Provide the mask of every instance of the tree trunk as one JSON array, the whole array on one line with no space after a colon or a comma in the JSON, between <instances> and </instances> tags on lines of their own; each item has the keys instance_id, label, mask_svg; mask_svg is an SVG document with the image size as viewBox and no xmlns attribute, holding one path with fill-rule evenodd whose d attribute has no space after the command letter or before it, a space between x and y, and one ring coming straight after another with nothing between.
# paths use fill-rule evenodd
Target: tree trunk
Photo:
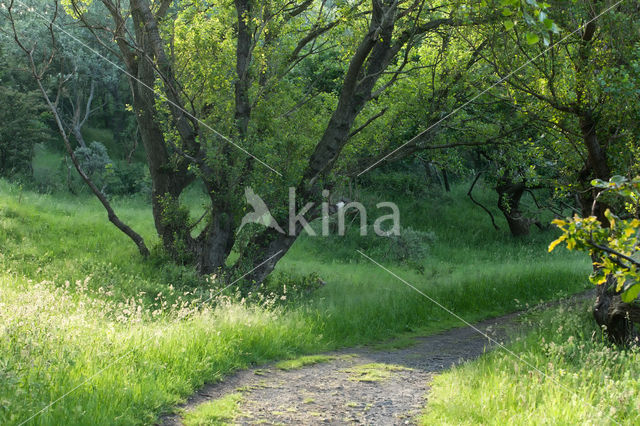
<instances>
[{"instance_id":1,"label":"tree trunk","mask_svg":"<svg viewBox=\"0 0 640 426\"><path fill-rule=\"evenodd\" d=\"M606 283L597 287L597 295L595 304L593 310L593 314L596 321L601 327L605 327L608 337L614 342L620 344L627 344L632 342L640 336L638 332L634 327L634 323L640 323L640 307L634 304L630 304L623 302L620 295L615 293L615 277L609 276Z\"/></svg>"},{"instance_id":2,"label":"tree trunk","mask_svg":"<svg viewBox=\"0 0 640 426\"><path fill-rule=\"evenodd\" d=\"M261 284L274 269L277 263L288 251L295 242L299 234L299 230L295 235L282 234L272 228L268 228L262 232L255 238L251 242L244 252L242 257L245 261L250 259L250 264L243 264L242 258L234 267L237 276L243 271L250 271L242 278L251 285Z\"/></svg>"},{"instance_id":3,"label":"tree trunk","mask_svg":"<svg viewBox=\"0 0 640 426\"><path fill-rule=\"evenodd\" d=\"M179 213L169 208L179 207L179 195L194 178L187 172L187 165L183 159L171 162L171 154L167 146L155 107L155 95L152 89L156 83L156 72L154 64L146 57L140 58L130 52L128 44L124 42L119 44L129 72L138 78L129 80L133 96L133 104L142 142L145 150L152 183L152 209L155 227L169 253L175 257L180 257L176 250L193 247L193 243L190 239L187 223L177 224L173 215ZM143 51L156 55L162 46L157 46L159 37L156 23L152 18L148 3L142 0L133 0L131 4L131 13L134 23L136 41ZM188 133L184 122L178 128L181 134ZM184 237L188 241L176 241ZM165 79L173 81L164 74ZM182 225L184 229L177 229Z\"/></svg>"},{"instance_id":4,"label":"tree trunk","mask_svg":"<svg viewBox=\"0 0 640 426\"><path fill-rule=\"evenodd\" d=\"M446 192L450 192L451 191L448 174L447 170L443 168L441 168L441 170L443 181L444 187Z\"/></svg>"},{"instance_id":5,"label":"tree trunk","mask_svg":"<svg viewBox=\"0 0 640 426\"><path fill-rule=\"evenodd\" d=\"M516 237L529 235L530 225L535 221L524 216L520 210L519 204L526 187L525 182L519 182L515 183L508 179L502 179L495 188L499 195L498 202L498 207L505 217L512 235Z\"/></svg>"},{"instance_id":6,"label":"tree trunk","mask_svg":"<svg viewBox=\"0 0 640 426\"><path fill-rule=\"evenodd\" d=\"M205 229L196 240L195 253L197 254L196 267L199 273L204 274L220 273L223 268L236 240L235 235L236 226L229 212L224 212L213 215Z\"/></svg>"}]
</instances>

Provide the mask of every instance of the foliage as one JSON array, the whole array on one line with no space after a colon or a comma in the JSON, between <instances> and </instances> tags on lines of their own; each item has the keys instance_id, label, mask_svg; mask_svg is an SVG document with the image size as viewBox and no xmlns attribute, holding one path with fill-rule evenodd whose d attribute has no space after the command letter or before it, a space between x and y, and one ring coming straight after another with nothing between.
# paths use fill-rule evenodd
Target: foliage
<instances>
[{"instance_id":1,"label":"foliage","mask_svg":"<svg viewBox=\"0 0 640 426\"><path fill-rule=\"evenodd\" d=\"M151 184L149 180L148 175L143 165L139 163L129 163L121 161L115 162L112 169L112 173L109 173L107 179L107 190L109 194L118 195L130 195L142 193L150 198L151 188Z\"/></svg>"},{"instance_id":2,"label":"foliage","mask_svg":"<svg viewBox=\"0 0 640 426\"><path fill-rule=\"evenodd\" d=\"M4 81L0 72L0 120L1 124L0 129L0 176L14 178L21 176L31 179L32 171L31 163L34 155L34 147L37 143L46 141L51 139L51 134L46 123L39 97L37 93L30 91L25 92L15 88Z\"/></svg>"},{"instance_id":3,"label":"foliage","mask_svg":"<svg viewBox=\"0 0 640 426\"><path fill-rule=\"evenodd\" d=\"M634 301L640 293L640 264L638 243L640 236L640 221L638 217L640 202L640 177L630 180L620 176L614 176L607 182L597 179L592 182L593 186L600 190L598 197L612 193L622 197L626 200L625 209L626 218L622 218L607 209L604 214L608 223L604 224L596 216L592 216L583 218L577 215L565 220L557 219L552 222L563 232L561 236L550 244L549 252L561 243L565 243L568 249L588 252L594 259L594 271L591 275L591 281L597 285L607 285L609 277L615 281L615 291L622 294L623 301L628 303Z\"/></svg>"},{"instance_id":4,"label":"foliage","mask_svg":"<svg viewBox=\"0 0 640 426\"><path fill-rule=\"evenodd\" d=\"M101 143L93 140L88 147L79 147L73 152L78 159L80 165L84 172L93 180L95 180L98 186L102 185L106 179L106 175L112 169L113 165L112 161L107 152L106 147Z\"/></svg>"}]
</instances>

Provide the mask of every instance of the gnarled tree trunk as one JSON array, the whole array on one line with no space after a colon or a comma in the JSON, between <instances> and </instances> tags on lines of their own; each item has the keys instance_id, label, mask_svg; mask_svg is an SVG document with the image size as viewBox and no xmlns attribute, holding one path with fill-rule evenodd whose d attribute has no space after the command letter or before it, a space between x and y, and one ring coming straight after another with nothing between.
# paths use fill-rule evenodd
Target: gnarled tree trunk
<instances>
[{"instance_id":1,"label":"gnarled tree trunk","mask_svg":"<svg viewBox=\"0 0 640 426\"><path fill-rule=\"evenodd\" d=\"M529 234L530 226L535 221L530 218L525 217L522 213L519 206L523 194L526 189L526 184L522 181L518 182L514 182L509 179L501 179L496 186L496 190L498 194L498 207L503 214L507 222L512 235L517 237Z\"/></svg>"}]
</instances>

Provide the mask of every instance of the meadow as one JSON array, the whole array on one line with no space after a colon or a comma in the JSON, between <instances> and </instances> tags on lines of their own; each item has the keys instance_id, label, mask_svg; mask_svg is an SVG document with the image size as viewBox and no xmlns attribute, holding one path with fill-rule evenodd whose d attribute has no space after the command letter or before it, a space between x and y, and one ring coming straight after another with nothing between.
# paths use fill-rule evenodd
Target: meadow
<instances>
[{"instance_id":1,"label":"meadow","mask_svg":"<svg viewBox=\"0 0 640 426\"><path fill-rule=\"evenodd\" d=\"M499 217L500 232L494 231L486 214L467 200L465 186L456 187L449 193L434 189L416 194L385 192L364 194L373 200L392 196L400 208L402 226L428 238L419 258L408 262L386 259L377 246L356 238L300 238L280 264L265 288L240 293L234 288L224 290L214 277L200 278L189 268L171 264L157 249L147 261L140 258L134 246L109 223L97 202L89 196L56 192L46 195L0 180L0 414L1 424L150 424L205 383L220 380L233 371L253 365L344 347L375 343L403 335L427 334L463 324L355 252L360 249L468 321L476 321L579 292L590 286L585 278L591 268L587 258L566 252L547 254L546 245L555 237L555 231L533 232L529 238L513 239ZM116 211L155 245L150 206L143 195L113 199ZM495 203L493 193L480 187L478 197L488 204ZM198 190L189 191L184 202L199 205ZM306 285L319 279L325 283L317 288Z\"/></svg>"}]
</instances>

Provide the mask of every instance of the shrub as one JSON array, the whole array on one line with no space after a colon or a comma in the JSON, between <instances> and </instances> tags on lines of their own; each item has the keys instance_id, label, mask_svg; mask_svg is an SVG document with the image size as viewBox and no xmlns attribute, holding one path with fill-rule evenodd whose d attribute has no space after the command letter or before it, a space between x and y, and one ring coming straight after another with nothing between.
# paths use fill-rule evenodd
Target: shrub
<instances>
[{"instance_id":1,"label":"shrub","mask_svg":"<svg viewBox=\"0 0 640 426\"><path fill-rule=\"evenodd\" d=\"M144 192L150 192L150 184L144 170L144 166L139 163L130 164L125 162L120 162L113 169L113 173L109 175L107 182L107 187L110 194L119 195L131 195Z\"/></svg>"},{"instance_id":2,"label":"shrub","mask_svg":"<svg viewBox=\"0 0 640 426\"><path fill-rule=\"evenodd\" d=\"M372 225L367 226L367 235L361 235L359 224L347 226L344 236L333 234L325 237L319 236L314 238L318 248L319 253L331 253L346 261L358 261L362 259L356 250L360 250L376 259L383 262L402 263L421 270L420 264L429 253L429 246L437 239L434 233L421 231L408 227L400 229L399 235L380 236L375 233Z\"/></svg>"},{"instance_id":3,"label":"shrub","mask_svg":"<svg viewBox=\"0 0 640 426\"><path fill-rule=\"evenodd\" d=\"M93 141L86 147L79 147L74 152L80 166L86 175L100 188L104 191L106 188L107 178L109 174L113 172L113 163L109 156L106 148L101 142Z\"/></svg>"},{"instance_id":4,"label":"shrub","mask_svg":"<svg viewBox=\"0 0 640 426\"><path fill-rule=\"evenodd\" d=\"M105 146L101 142L94 141L87 147L79 147L74 152L82 169L94 182L101 190L109 195L131 195L148 190L150 186L143 165L138 163L130 164L123 162L114 163L110 157ZM75 175L74 180L74 186L83 188L83 184L80 180L79 176Z\"/></svg>"}]
</instances>

